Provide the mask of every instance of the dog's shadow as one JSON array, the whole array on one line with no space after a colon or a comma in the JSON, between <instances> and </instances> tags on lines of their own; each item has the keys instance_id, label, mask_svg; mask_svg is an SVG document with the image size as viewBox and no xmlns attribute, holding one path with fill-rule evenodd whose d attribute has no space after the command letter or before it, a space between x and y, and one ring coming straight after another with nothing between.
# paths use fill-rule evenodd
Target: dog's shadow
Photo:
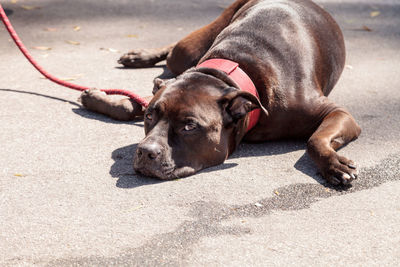
<instances>
[{"instance_id":1,"label":"dog's shadow","mask_svg":"<svg viewBox=\"0 0 400 267\"><path fill-rule=\"evenodd\" d=\"M119 148L113 151L111 156L114 161L113 165L111 167L109 172L112 177L117 178L116 186L120 188L133 188L142 186L147 185L160 183L161 181L156 179L140 175L135 173L133 169L133 156L136 150L138 144L134 144Z\"/></svg>"},{"instance_id":2,"label":"dog's shadow","mask_svg":"<svg viewBox=\"0 0 400 267\"><path fill-rule=\"evenodd\" d=\"M162 61L153 66L148 67L144 67L141 69L150 68L155 68L162 69L163 72L157 76L156 77L156 78L165 79L169 79L174 78L177 76L169 70L166 64L166 61ZM136 69L136 68L120 66L116 66L115 69L128 71Z\"/></svg>"},{"instance_id":3,"label":"dog's shadow","mask_svg":"<svg viewBox=\"0 0 400 267\"><path fill-rule=\"evenodd\" d=\"M304 151L303 155L296 161L293 167L298 171L306 175L325 187L338 191L345 191L351 188L353 186L351 184L347 185L337 185L337 186L329 184L322 176L319 172L316 165L309 156L306 151L307 148L305 140L283 140L279 141L276 141L261 143L252 144L248 143L244 143L240 144L237 150L230 158L251 157L256 157L278 155L282 155L284 154L302 150ZM346 146L344 146L340 149L342 149Z\"/></svg>"},{"instance_id":4,"label":"dog's shadow","mask_svg":"<svg viewBox=\"0 0 400 267\"><path fill-rule=\"evenodd\" d=\"M138 144L133 144L119 148L113 151L111 156L114 162L110 169L110 175L115 178L117 178L116 186L120 188L133 188L160 183L169 181L164 181L154 178L147 177L136 173L133 169L133 157ZM306 148L305 142L299 141L277 141L275 142L271 142L254 144L250 143L242 143L230 158L257 157L262 156L281 155L304 149ZM294 168L312 178L322 185L327 186L326 182L318 173L315 165L305 152L295 164ZM223 163L223 164L202 170L201 173L207 173L237 167L238 163Z\"/></svg>"},{"instance_id":5,"label":"dog's shadow","mask_svg":"<svg viewBox=\"0 0 400 267\"><path fill-rule=\"evenodd\" d=\"M86 119L92 120L99 121L109 124L126 125L131 125L143 128L143 119L139 118L129 121L119 121L111 118L107 116L87 109L81 105L77 104L77 108L73 108L72 110L75 114L80 116Z\"/></svg>"},{"instance_id":6,"label":"dog's shadow","mask_svg":"<svg viewBox=\"0 0 400 267\"><path fill-rule=\"evenodd\" d=\"M138 144L134 144L119 148L113 151L111 156L114 161L113 165L111 167L109 172L112 177L117 178L116 186L120 188L134 188L146 185L157 184L157 183L168 182L154 178L144 176L136 173L133 169L133 157L136 150ZM208 168L201 171L202 173L206 173L230 168L237 166L237 163L225 163L220 165Z\"/></svg>"},{"instance_id":7,"label":"dog's shadow","mask_svg":"<svg viewBox=\"0 0 400 267\"><path fill-rule=\"evenodd\" d=\"M162 181L157 179L151 178L136 174L133 169L133 156L136 150L137 144L131 145L119 148L112 152L112 158L114 162L110 169L110 173L113 177L118 178L116 185L121 188L133 188L145 185L161 183ZM291 141L286 140L280 141L252 144L250 143L242 143L230 158L257 157L283 154L306 149L305 141ZM126 122L117 121L100 114L84 109L78 103L51 96L33 92L8 89L0 89L0 91L7 92L29 94L44 97L63 102L69 103L75 106L72 110L74 113L88 119L101 121L105 123L122 124L127 124L140 127L143 127L142 119ZM294 168L312 178L327 187L326 181L317 173L317 168L305 152L295 164ZM235 167L239 164L233 163L225 163L223 164L202 170L203 173L207 173ZM170 75L168 70L165 69L164 77Z\"/></svg>"},{"instance_id":8,"label":"dog's shadow","mask_svg":"<svg viewBox=\"0 0 400 267\"><path fill-rule=\"evenodd\" d=\"M326 186L328 184L326 182L318 172L317 167L308 155L306 151L306 141L302 140L283 140L279 141L273 141L261 143L241 143L238 148L230 158L251 157L257 157L278 155L282 155L293 152L303 150L304 154L297 160L293 167L298 171L312 178L322 185Z\"/></svg>"}]
</instances>

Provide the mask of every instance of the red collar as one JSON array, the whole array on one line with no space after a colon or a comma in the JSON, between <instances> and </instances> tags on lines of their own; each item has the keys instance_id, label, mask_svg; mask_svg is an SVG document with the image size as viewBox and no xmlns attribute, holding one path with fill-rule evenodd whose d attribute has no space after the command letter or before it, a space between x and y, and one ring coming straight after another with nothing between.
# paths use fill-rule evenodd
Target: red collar
<instances>
[{"instance_id":1,"label":"red collar","mask_svg":"<svg viewBox=\"0 0 400 267\"><path fill-rule=\"evenodd\" d=\"M205 67L220 70L226 73L232 80L236 82L241 90L246 91L254 95L259 98L258 93L254 84L248 75L240 68L238 63L225 59L209 59L196 66L199 67ZM246 132L250 131L257 123L259 119L260 115L260 109L256 109L250 112L249 123Z\"/></svg>"}]
</instances>

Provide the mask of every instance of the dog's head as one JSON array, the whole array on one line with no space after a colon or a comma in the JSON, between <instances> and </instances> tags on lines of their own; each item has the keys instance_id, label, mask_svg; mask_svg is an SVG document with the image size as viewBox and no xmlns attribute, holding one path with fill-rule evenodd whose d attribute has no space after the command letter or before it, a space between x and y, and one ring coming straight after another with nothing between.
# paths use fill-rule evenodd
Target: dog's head
<instances>
[{"instance_id":1,"label":"dog's head","mask_svg":"<svg viewBox=\"0 0 400 267\"><path fill-rule=\"evenodd\" d=\"M258 99L250 93L238 90L236 84L222 72L206 68L189 70L177 78L165 82L159 79L155 79L154 96L145 112L144 121L146 137L139 143L134 159L134 169L138 172L148 176L156 177L162 179L170 179L187 176L205 168L223 163L226 158L233 152L236 146L245 133L248 121L247 114L252 110L258 108L263 109Z\"/></svg>"}]
</instances>

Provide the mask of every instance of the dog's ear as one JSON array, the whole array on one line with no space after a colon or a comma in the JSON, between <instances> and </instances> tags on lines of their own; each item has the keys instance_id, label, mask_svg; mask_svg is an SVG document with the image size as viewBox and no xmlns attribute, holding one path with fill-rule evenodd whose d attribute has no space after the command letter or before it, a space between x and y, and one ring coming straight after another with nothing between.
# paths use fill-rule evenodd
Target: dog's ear
<instances>
[{"instance_id":1,"label":"dog's ear","mask_svg":"<svg viewBox=\"0 0 400 267\"><path fill-rule=\"evenodd\" d=\"M158 91L163 88L165 88L166 84L166 81L162 79L159 78L155 78L153 81L154 86L152 91L153 95L155 95L157 91Z\"/></svg>"},{"instance_id":2,"label":"dog's ear","mask_svg":"<svg viewBox=\"0 0 400 267\"><path fill-rule=\"evenodd\" d=\"M229 91L219 99L219 103L224 111L224 124L235 123L246 116L246 114L255 109L261 109L261 112L268 116L268 112L262 105L257 97L250 93L245 91L241 91L235 88L229 88L225 91Z\"/></svg>"},{"instance_id":3,"label":"dog's ear","mask_svg":"<svg viewBox=\"0 0 400 267\"><path fill-rule=\"evenodd\" d=\"M153 90L152 92L154 96L158 90L159 91L161 89L165 88L168 83L174 80L175 80L175 78L171 79L164 79L156 78L153 80L154 88L153 86Z\"/></svg>"}]
</instances>

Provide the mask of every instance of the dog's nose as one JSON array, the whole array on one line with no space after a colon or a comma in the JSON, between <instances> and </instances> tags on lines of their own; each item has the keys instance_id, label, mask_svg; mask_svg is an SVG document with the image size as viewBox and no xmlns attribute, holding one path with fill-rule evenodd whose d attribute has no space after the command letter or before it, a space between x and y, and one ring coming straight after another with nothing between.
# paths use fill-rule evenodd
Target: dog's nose
<instances>
[{"instance_id":1,"label":"dog's nose","mask_svg":"<svg viewBox=\"0 0 400 267\"><path fill-rule=\"evenodd\" d=\"M138 157L142 159L145 157L151 160L155 160L156 159L160 156L161 152L161 147L159 144L155 143L151 143L149 144L145 144L139 145L136 152Z\"/></svg>"}]
</instances>

